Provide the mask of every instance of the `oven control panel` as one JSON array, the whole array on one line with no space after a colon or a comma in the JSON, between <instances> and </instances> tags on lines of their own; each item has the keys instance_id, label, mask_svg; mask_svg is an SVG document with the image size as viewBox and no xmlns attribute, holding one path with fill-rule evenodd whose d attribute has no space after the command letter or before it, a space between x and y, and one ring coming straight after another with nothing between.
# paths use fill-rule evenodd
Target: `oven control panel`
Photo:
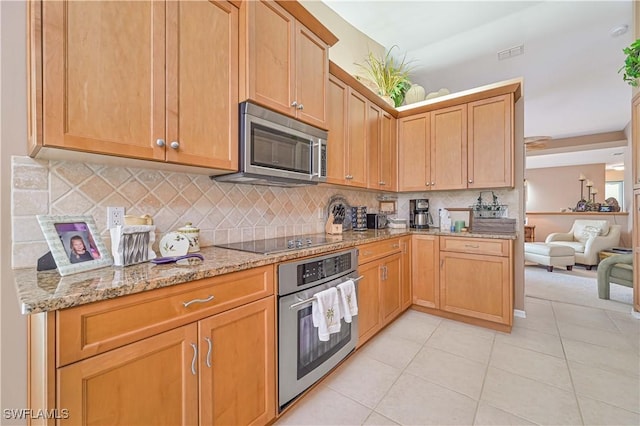
<instances>
[{"instance_id":1,"label":"oven control panel","mask_svg":"<svg viewBox=\"0 0 640 426\"><path fill-rule=\"evenodd\" d=\"M297 266L297 284L298 286L320 281L326 278L342 274L343 272L351 270L352 266L350 253L347 253L321 260L314 260L301 264Z\"/></svg>"}]
</instances>

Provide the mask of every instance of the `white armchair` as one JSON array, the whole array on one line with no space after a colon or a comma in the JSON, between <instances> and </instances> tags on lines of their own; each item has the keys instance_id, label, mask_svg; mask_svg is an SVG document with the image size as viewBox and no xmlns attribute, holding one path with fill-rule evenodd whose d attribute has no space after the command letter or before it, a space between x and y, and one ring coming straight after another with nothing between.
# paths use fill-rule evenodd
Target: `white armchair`
<instances>
[{"instance_id":1,"label":"white armchair","mask_svg":"<svg viewBox=\"0 0 640 426\"><path fill-rule=\"evenodd\" d=\"M552 233L547 236L545 243L555 245L565 245L573 248L575 252L575 263L585 265L589 271L593 265L597 265L599 260L598 253L600 251L618 246L620 239L621 225L611 225L607 220L575 220L571 230L567 233Z\"/></svg>"}]
</instances>

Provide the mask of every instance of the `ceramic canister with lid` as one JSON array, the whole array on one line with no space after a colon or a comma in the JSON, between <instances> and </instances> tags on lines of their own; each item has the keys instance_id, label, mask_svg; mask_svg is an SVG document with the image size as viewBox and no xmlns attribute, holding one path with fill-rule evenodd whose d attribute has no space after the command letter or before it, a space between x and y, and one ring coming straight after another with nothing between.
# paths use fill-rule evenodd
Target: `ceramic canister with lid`
<instances>
[{"instance_id":1,"label":"ceramic canister with lid","mask_svg":"<svg viewBox=\"0 0 640 426\"><path fill-rule=\"evenodd\" d=\"M199 236L199 232L200 232L199 228L192 226L192 222L187 222L184 227L179 228L177 231L186 236L189 241L189 248L188 252L191 253L200 251Z\"/></svg>"}]
</instances>

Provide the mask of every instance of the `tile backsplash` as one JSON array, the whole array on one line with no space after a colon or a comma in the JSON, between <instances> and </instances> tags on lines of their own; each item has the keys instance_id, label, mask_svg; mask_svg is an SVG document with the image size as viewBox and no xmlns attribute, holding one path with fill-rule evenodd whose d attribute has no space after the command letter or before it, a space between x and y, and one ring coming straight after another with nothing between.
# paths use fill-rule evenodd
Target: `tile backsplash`
<instances>
[{"instance_id":1,"label":"tile backsplash","mask_svg":"<svg viewBox=\"0 0 640 426\"><path fill-rule=\"evenodd\" d=\"M188 222L199 228L201 246L324 231L327 204L331 197L340 194L352 205L363 205L373 212L379 207L375 192L349 189L325 185L285 188L213 182L208 176L138 168L118 167L80 162L39 160L21 156L12 158L12 264L14 268L34 267L38 258L49 250L36 218L37 214L66 215L92 215L104 241L110 248L109 233L106 226L106 210L108 206L123 206L128 215L150 214L153 218L158 236L183 226Z\"/></svg>"},{"instance_id":2,"label":"tile backsplash","mask_svg":"<svg viewBox=\"0 0 640 426\"><path fill-rule=\"evenodd\" d=\"M327 204L332 196L341 194L352 206L363 205L370 212L377 212L378 204L376 192L324 185L288 188L236 184L212 181L208 176L146 169L66 161L42 160L19 156L12 158L12 264L14 268L34 267L38 258L49 250L36 218L40 214L63 215L92 215L104 241L110 248L110 239L106 224L106 211L108 206L125 207L126 214L138 216L149 214L154 218L158 242L162 234L175 230L189 222L200 229L200 242L202 247L225 243L310 233L324 232ZM479 194L478 190L397 193L397 217L409 219L409 200L415 198L428 198L435 225L438 226L438 208L467 207L475 203ZM500 202L509 205L509 217L518 218L519 210L517 190L495 190Z\"/></svg>"}]
</instances>

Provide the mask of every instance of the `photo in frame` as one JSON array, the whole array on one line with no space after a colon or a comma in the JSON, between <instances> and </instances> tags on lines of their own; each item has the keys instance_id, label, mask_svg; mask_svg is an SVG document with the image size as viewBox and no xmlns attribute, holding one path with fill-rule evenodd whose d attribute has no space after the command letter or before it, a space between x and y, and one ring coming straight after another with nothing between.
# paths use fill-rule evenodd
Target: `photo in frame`
<instances>
[{"instance_id":1,"label":"photo in frame","mask_svg":"<svg viewBox=\"0 0 640 426\"><path fill-rule=\"evenodd\" d=\"M101 239L94 220L92 216L68 216L38 215L37 218L49 247L60 275L64 276L109 266L113 265L113 258Z\"/></svg>"}]
</instances>

